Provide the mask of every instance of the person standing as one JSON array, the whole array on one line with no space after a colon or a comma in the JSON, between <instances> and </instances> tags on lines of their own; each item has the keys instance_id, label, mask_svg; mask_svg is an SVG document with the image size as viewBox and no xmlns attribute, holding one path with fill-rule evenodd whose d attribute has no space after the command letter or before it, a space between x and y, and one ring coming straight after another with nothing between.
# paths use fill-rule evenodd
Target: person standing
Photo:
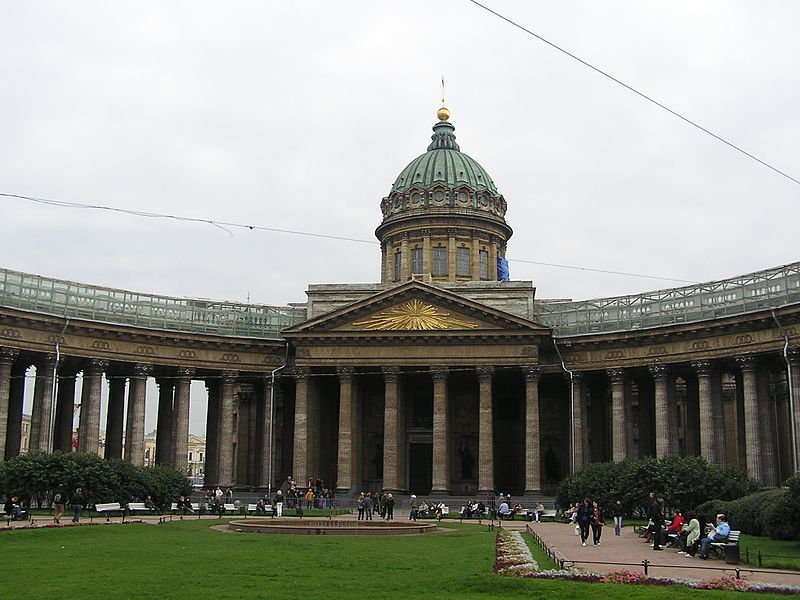
<instances>
[{"instance_id":1,"label":"person standing","mask_svg":"<svg viewBox=\"0 0 800 600\"><path fill-rule=\"evenodd\" d=\"M409 519L415 521L417 520L418 510L417 499L416 495L412 494L410 498L410 510Z\"/></svg>"},{"instance_id":2,"label":"person standing","mask_svg":"<svg viewBox=\"0 0 800 600\"><path fill-rule=\"evenodd\" d=\"M54 521L56 524L60 524L60 518L62 517L65 510L66 497L66 493L63 485L59 485L55 492L53 497L54 517Z\"/></svg>"},{"instance_id":3,"label":"person standing","mask_svg":"<svg viewBox=\"0 0 800 600\"><path fill-rule=\"evenodd\" d=\"M78 487L75 491L72 496L71 503L73 511L73 515L72 522L77 524L80 520L80 518L84 505L84 498L82 492L82 488Z\"/></svg>"},{"instance_id":4,"label":"person standing","mask_svg":"<svg viewBox=\"0 0 800 600\"><path fill-rule=\"evenodd\" d=\"M613 516L615 532L615 536L621 536L622 523L624 514L621 500L618 498L613 506Z\"/></svg>"},{"instance_id":5,"label":"person standing","mask_svg":"<svg viewBox=\"0 0 800 600\"><path fill-rule=\"evenodd\" d=\"M661 546L664 524L664 496L659 494L651 506L650 513L650 520L652 521L653 533L653 550L659 551L664 549Z\"/></svg>"},{"instance_id":6,"label":"person standing","mask_svg":"<svg viewBox=\"0 0 800 600\"><path fill-rule=\"evenodd\" d=\"M276 517L282 517L283 506L284 500L282 491L279 489L276 494L274 501L275 507L275 513Z\"/></svg>"},{"instance_id":7,"label":"person standing","mask_svg":"<svg viewBox=\"0 0 800 600\"><path fill-rule=\"evenodd\" d=\"M579 507L577 513L577 518L582 546L585 547L589 534L589 529L592 516L592 505L588 496Z\"/></svg>"},{"instance_id":8,"label":"person standing","mask_svg":"<svg viewBox=\"0 0 800 600\"><path fill-rule=\"evenodd\" d=\"M600 543L604 522L602 511L599 506L597 501L592 502L592 509L591 524L593 539L593 545L597 547Z\"/></svg>"},{"instance_id":9,"label":"person standing","mask_svg":"<svg viewBox=\"0 0 800 600\"><path fill-rule=\"evenodd\" d=\"M391 493L387 493L386 500L386 520L393 520L393 512L395 501Z\"/></svg>"}]
</instances>

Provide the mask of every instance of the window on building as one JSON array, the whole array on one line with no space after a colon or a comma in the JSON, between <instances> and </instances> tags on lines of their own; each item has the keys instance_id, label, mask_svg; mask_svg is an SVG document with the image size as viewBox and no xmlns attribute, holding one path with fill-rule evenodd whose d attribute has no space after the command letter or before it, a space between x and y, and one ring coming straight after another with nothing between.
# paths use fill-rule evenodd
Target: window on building
<instances>
[{"instance_id":1,"label":"window on building","mask_svg":"<svg viewBox=\"0 0 800 600\"><path fill-rule=\"evenodd\" d=\"M419 274L423 272L422 257L422 248L411 248L411 264L412 274Z\"/></svg>"},{"instance_id":2,"label":"window on building","mask_svg":"<svg viewBox=\"0 0 800 600\"><path fill-rule=\"evenodd\" d=\"M457 276L470 276L470 249L465 247L459 247L457 250L457 257L456 255L457 263Z\"/></svg>"},{"instance_id":3,"label":"window on building","mask_svg":"<svg viewBox=\"0 0 800 600\"><path fill-rule=\"evenodd\" d=\"M489 273L488 264L488 251L484 250L479 250L480 270L480 278L485 280L489 278L488 271Z\"/></svg>"},{"instance_id":4,"label":"window on building","mask_svg":"<svg viewBox=\"0 0 800 600\"><path fill-rule=\"evenodd\" d=\"M445 276L448 274L447 255L447 248L443 247L433 247L433 270L432 274L435 276Z\"/></svg>"},{"instance_id":5,"label":"window on building","mask_svg":"<svg viewBox=\"0 0 800 600\"><path fill-rule=\"evenodd\" d=\"M400 281L402 273L401 269L402 263L402 256L400 251L394 252L394 274L393 281Z\"/></svg>"},{"instance_id":6,"label":"window on building","mask_svg":"<svg viewBox=\"0 0 800 600\"><path fill-rule=\"evenodd\" d=\"M190 450L188 458L189 462L191 462L193 460L192 456L193 456L191 451Z\"/></svg>"}]
</instances>

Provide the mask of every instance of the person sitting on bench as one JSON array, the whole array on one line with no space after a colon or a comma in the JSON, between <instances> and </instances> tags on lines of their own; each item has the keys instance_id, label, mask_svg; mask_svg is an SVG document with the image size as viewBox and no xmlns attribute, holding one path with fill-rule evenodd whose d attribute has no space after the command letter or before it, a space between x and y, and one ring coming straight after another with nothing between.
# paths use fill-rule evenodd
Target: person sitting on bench
<instances>
[{"instance_id":1,"label":"person sitting on bench","mask_svg":"<svg viewBox=\"0 0 800 600\"><path fill-rule=\"evenodd\" d=\"M19 503L19 498L16 496L11 496L4 505L4 510L5 514L10 516L12 520L28 520L28 513L23 510L22 509Z\"/></svg>"},{"instance_id":2,"label":"person sitting on bench","mask_svg":"<svg viewBox=\"0 0 800 600\"><path fill-rule=\"evenodd\" d=\"M513 519L513 512L509 506L507 500L503 499L498 509L498 512L500 519Z\"/></svg>"},{"instance_id":3,"label":"person sitting on bench","mask_svg":"<svg viewBox=\"0 0 800 600\"><path fill-rule=\"evenodd\" d=\"M700 559L708 559L708 551L711 543L716 542L727 542L731 529L724 514L718 514L716 517L716 526L702 541L700 545Z\"/></svg>"}]
</instances>

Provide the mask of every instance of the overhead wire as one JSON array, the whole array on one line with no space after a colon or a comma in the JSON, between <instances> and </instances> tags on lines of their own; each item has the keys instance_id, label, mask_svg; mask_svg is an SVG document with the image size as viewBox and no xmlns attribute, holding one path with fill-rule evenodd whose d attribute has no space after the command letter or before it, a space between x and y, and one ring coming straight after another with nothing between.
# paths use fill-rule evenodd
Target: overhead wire
<instances>
[{"instance_id":1,"label":"overhead wire","mask_svg":"<svg viewBox=\"0 0 800 600\"><path fill-rule=\"evenodd\" d=\"M473 4L544 43L610 80L690 125L782 176L800 185L800 180L747 151L673 109L667 106L596 66L509 18L476 0L467 0Z\"/></svg>"},{"instance_id":2,"label":"overhead wire","mask_svg":"<svg viewBox=\"0 0 800 600\"><path fill-rule=\"evenodd\" d=\"M64 201L0 192L0 197L9 197L46 205L65 208L86 209L111 212L148 218L159 218L184 222L208 224L218 227L232 234L226 227L305 236L310 237L377 245L376 240L367 240L359 238L269 227L261 225L231 222L212 219L151 212L103 205ZM515 262L543 266L607 274L691 284L698 283L693 281L654 275L639 274L588 267L545 262L522 259L507 259L511 262Z\"/></svg>"}]
</instances>

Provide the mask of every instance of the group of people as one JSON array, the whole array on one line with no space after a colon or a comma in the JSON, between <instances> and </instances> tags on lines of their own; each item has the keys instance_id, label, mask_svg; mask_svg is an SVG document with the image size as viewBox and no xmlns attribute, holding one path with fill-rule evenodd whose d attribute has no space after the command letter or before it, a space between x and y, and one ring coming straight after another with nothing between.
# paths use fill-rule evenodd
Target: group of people
<instances>
[{"instance_id":1,"label":"group of people","mask_svg":"<svg viewBox=\"0 0 800 600\"><path fill-rule=\"evenodd\" d=\"M576 535L580 537L581 546L586 547L588 541L590 529L592 534L592 541L594 546L600 545L603 529L605 524L603 512L597 501L593 501L586 497L582 503L575 503L566 510L564 514L571 524L575 524L575 529ZM620 535L617 530L616 519L615 520L615 534Z\"/></svg>"},{"instance_id":2,"label":"group of people","mask_svg":"<svg viewBox=\"0 0 800 600\"><path fill-rule=\"evenodd\" d=\"M394 520L395 497L389 492L385 491L379 492L361 491L356 500L356 504L358 520L373 520L374 515L379 515L381 519L388 520Z\"/></svg>"},{"instance_id":3,"label":"group of people","mask_svg":"<svg viewBox=\"0 0 800 600\"><path fill-rule=\"evenodd\" d=\"M66 488L63 484L58 486L51 497L54 514L54 522L59 525L68 503L70 504L73 512L72 522L78 523L84 506L84 499L81 487L75 489L70 500L66 491ZM11 520L17 521L30 519L30 514L23 507L18 495L10 495L4 505L4 514L8 516Z\"/></svg>"}]
</instances>

